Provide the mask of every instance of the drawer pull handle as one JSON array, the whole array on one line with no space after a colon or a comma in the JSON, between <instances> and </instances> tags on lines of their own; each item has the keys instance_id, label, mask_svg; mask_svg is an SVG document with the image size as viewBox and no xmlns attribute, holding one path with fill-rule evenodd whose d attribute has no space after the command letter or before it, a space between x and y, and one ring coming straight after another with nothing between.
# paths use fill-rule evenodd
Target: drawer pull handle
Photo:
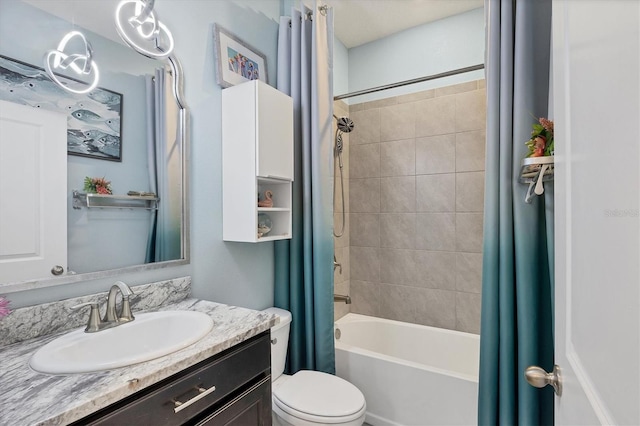
<instances>
[{"instance_id":1,"label":"drawer pull handle","mask_svg":"<svg viewBox=\"0 0 640 426\"><path fill-rule=\"evenodd\" d=\"M174 413L177 413L191 405L196 402L205 397L216 390L215 386L210 387L212 388L207 389L199 387L196 388L200 393L186 402L182 402L177 400L173 400L174 404L175 404Z\"/></svg>"}]
</instances>

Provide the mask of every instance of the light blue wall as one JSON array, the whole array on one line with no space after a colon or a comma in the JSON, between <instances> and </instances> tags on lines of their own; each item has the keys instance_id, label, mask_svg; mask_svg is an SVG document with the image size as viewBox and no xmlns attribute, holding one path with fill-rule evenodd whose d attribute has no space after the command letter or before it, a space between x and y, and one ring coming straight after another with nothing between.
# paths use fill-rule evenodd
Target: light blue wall
<instances>
[{"instance_id":1,"label":"light blue wall","mask_svg":"<svg viewBox=\"0 0 640 426\"><path fill-rule=\"evenodd\" d=\"M337 37L334 37L334 58L333 62L334 80L334 96L349 92L349 51Z\"/></svg>"},{"instance_id":2,"label":"light blue wall","mask_svg":"<svg viewBox=\"0 0 640 426\"><path fill-rule=\"evenodd\" d=\"M382 39L349 49L348 56L348 80L349 92L356 91L439 73L455 69L484 63L484 8L479 8L457 15L403 31ZM349 103L357 103L449 85L484 78L483 70L385 91L374 94L351 98Z\"/></svg>"},{"instance_id":3,"label":"light blue wall","mask_svg":"<svg viewBox=\"0 0 640 426\"><path fill-rule=\"evenodd\" d=\"M118 276L129 284L138 284L188 275L192 275L194 296L205 299L258 309L270 306L273 301L273 242L256 244L222 242L221 145L221 89L216 83L213 47L212 23L218 23L234 34L266 55L267 59L269 84L275 85L276 71L278 20L282 6L280 0L215 0L211 1L189 0L165 0L156 3L158 14L175 36L175 54L181 61L186 78L185 87L185 98L191 110L190 202L191 218L191 265ZM106 290L115 278L9 294L14 306L21 306L66 298Z\"/></svg>"}]
</instances>

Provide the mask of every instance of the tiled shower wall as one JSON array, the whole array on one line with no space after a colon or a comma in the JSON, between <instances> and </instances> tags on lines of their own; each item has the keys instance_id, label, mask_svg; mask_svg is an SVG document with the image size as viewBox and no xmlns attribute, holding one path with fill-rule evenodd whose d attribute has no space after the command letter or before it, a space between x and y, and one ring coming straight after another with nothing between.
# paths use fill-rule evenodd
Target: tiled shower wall
<instances>
[{"instance_id":1,"label":"tiled shower wall","mask_svg":"<svg viewBox=\"0 0 640 426\"><path fill-rule=\"evenodd\" d=\"M334 293L345 295L350 295L349 240L349 183L349 158L350 134L343 134L343 154L342 158L343 162L344 204L345 214L344 231L341 237L334 237L334 252L340 267L334 269ZM343 221L342 216L343 209L341 199L341 185L339 168L337 159L335 159L334 169L335 184L334 188L335 192L334 213L334 229L335 233L340 233ZM334 101L334 114L338 117L349 117L349 106L342 101ZM350 311L350 306L341 301L334 304L334 318L337 319L343 316ZM334 136L336 129L336 122L334 119L333 128Z\"/></svg>"},{"instance_id":2,"label":"tiled shower wall","mask_svg":"<svg viewBox=\"0 0 640 426\"><path fill-rule=\"evenodd\" d=\"M344 237L336 240L336 257L343 266L343 275L336 274L336 292L349 292L352 298L351 312L462 331L479 333L481 296L482 240L484 185L486 105L484 80L480 80L371 102L350 105L348 110L336 108L336 115L349 113L356 125L346 147L348 164L345 168L348 227ZM343 315L350 307L336 302L336 317ZM336 209L334 218L336 226L341 222L341 213Z\"/></svg>"}]
</instances>

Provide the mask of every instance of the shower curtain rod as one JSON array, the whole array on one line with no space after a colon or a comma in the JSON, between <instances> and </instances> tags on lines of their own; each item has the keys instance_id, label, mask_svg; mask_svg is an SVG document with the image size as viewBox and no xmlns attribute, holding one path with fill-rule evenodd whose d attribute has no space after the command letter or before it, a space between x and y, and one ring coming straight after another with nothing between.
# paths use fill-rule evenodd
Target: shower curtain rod
<instances>
[{"instance_id":1,"label":"shower curtain rod","mask_svg":"<svg viewBox=\"0 0 640 426\"><path fill-rule=\"evenodd\" d=\"M422 82L451 76L477 70L484 69L484 64L479 64L477 65L471 66L453 70L437 74L417 78L372 88L334 96L333 100L339 100L348 98L372 93L385 90Z\"/></svg>"}]
</instances>

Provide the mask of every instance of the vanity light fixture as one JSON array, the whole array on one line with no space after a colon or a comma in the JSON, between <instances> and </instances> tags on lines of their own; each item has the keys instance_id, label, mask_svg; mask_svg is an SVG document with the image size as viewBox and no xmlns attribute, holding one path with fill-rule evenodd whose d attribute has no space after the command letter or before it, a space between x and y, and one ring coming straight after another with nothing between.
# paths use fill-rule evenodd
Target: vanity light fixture
<instances>
[{"instance_id":1,"label":"vanity light fixture","mask_svg":"<svg viewBox=\"0 0 640 426\"><path fill-rule=\"evenodd\" d=\"M56 50L51 50L46 53L44 61L45 70L48 76L60 87L69 92L76 94L84 94L90 92L97 86L99 79L99 70L97 65L93 59L93 48L84 35L80 32L75 30L66 34L60 42ZM63 84L58 77L54 74L54 70L63 71L71 68L78 76L84 77L93 75L92 81L86 86L82 86L78 85L78 88L72 87L68 84ZM67 44L75 38L79 38L83 43L85 50L84 54L80 53L73 53L67 54L65 51Z\"/></svg>"},{"instance_id":2,"label":"vanity light fixture","mask_svg":"<svg viewBox=\"0 0 640 426\"><path fill-rule=\"evenodd\" d=\"M166 26L160 21L153 9L156 0L122 0L117 7L115 17L115 22L117 31L121 38L133 49L139 53L153 59L163 59L168 57L172 53L174 46L173 36Z\"/></svg>"}]
</instances>

